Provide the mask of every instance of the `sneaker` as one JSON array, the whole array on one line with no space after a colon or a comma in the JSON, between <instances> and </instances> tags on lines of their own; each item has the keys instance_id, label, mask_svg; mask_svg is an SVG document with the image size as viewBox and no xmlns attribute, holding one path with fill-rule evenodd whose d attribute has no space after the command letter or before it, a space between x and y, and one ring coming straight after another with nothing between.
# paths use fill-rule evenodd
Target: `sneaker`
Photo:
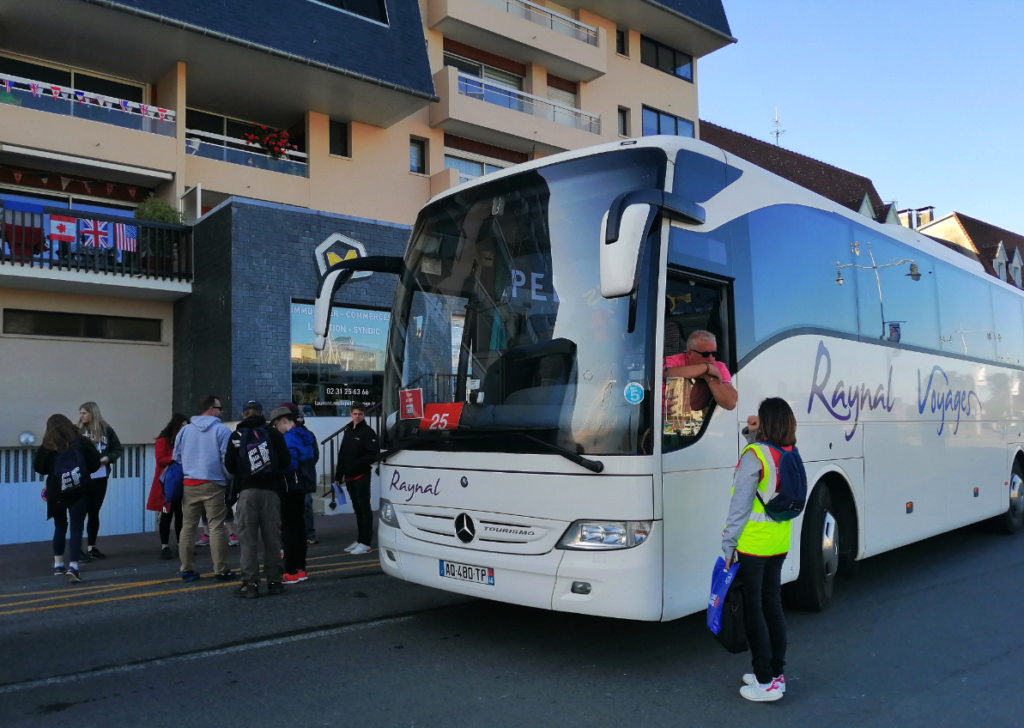
<instances>
[{"instance_id":1,"label":"sneaker","mask_svg":"<svg viewBox=\"0 0 1024 728\"><path fill-rule=\"evenodd\" d=\"M187 582L194 582L200 580L201 577L199 571L181 571L181 577L182 581Z\"/></svg>"},{"instance_id":2,"label":"sneaker","mask_svg":"<svg viewBox=\"0 0 1024 728\"><path fill-rule=\"evenodd\" d=\"M235 579L237 575L236 573L229 569L225 572L215 574L215 578L219 581L223 582L230 581Z\"/></svg>"},{"instance_id":3,"label":"sneaker","mask_svg":"<svg viewBox=\"0 0 1024 728\"><path fill-rule=\"evenodd\" d=\"M82 581L78 567L73 565L66 569L65 576L69 582L77 583Z\"/></svg>"},{"instance_id":4,"label":"sneaker","mask_svg":"<svg viewBox=\"0 0 1024 728\"><path fill-rule=\"evenodd\" d=\"M259 585L255 582L243 582L239 588L235 593L235 596L240 598L253 599L259 597Z\"/></svg>"},{"instance_id":5,"label":"sneaker","mask_svg":"<svg viewBox=\"0 0 1024 728\"><path fill-rule=\"evenodd\" d=\"M200 538L196 541L195 546L200 547L205 547L209 546L210 541L208 535L204 533Z\"/></svg>"},{"instance_id":6,"label":"sneaker","mask_svg":"<svg viewBox=\"0 0 1024 728\"><path fill-rule=\"evenodd\" d=\"M88 550L83 550L79 558L79 563L86 563L91 561L90 554Z\"/></svg>"},{"instance_id":7,"label":"sneaker","mask_svg":"<svg viewBox=\"0 0 1024 728\"><path fill-rule=\"evenodd\" d=\"M229 547L239 547L239 541L236 534L230 534L228 541Z\"/></svg>"},{"instance_id":8,"label":"sneaker","mask_svg":"<svg viewBox=\"0 0 1024 728\"><path fill-rule=\"evenodd\" d=\"M369 546L362 544L356 544L358 545L349 552L353 555L359 555L368 553L372 550Z\"/></svg>"},{"instance_id":9,"label":"sneaker","mask_svg":"<svg viewBox=\"0 0 1024 728\"><path fill-rule=\"evenodd\" d=\"M769 684L760 684L755 680L751 685L746 685L740 689L741 696L746 699L755 702L767 702L779 700L783 697L784 693L779 679L773 679Z\"/></svg>"},{"instance_id":10,"label":"sneaker","mask_svg":"<svg viewBox=\"0 0 1024 728\"><path fill-rule=\"evenodd\" d=\"M270 595L279 595L284 593L283 582L268 582L267 588Z\"/></svg>"},{"instance_id":11,"label":"sneaker","mask_svg":"<svg viewBox=\"0 0 1024 728\"><path fill-rule=\"evenodd\" d=\"M300 570L294 573L288 573L284 574L282 581L285 584L290 584L305 581L309 578L305 570Z\"/></svg>"},{"instance_id":12,"label":"sneaker","mask_svg":"<svg viewBox=\"0 0 1024 728\"><path fill-rule=\"evenodd\" d=\"M92 546L88 548L88 554L91 559L95 559L102 560L107 558L96 546Z\"/></svg>"},{"instance_id":13,"label":"sneaker","mask_svg":"<svg viewBox=\"0 0 1024 728\"><path fill-rule=\"evenodd\" d=\"M360 546L360 545L358 541L354 541L354 542L345 548L344 551L347 553L351 553L356 547Z\"/></svg>"},{"instance_id":14,"label":"sneaker","mask_svg":"<svg viewBox=\"0 0 1024 728\"><path fill-rule=\"evenodd\" d=\"M316 545L320 543L315 537L308 537L307 540L307 544L310 545Z\"/></svg>"},{"instance_id":15,"label":"sneaker","mask_svg":"<svg viewBox=\"0 0 1024 728\"><path fill-rule=\"evenodd\" d=\"M60 565L55 564L53 572L54 576L64 576L67 572L67 567L63 564L58 564Z\"/></svg>"},{"instance_id":16,"label":"sneaker","mask_svg":"<svg viewBox=\"0 0 1024 728\"><path fill-rule=\"evenodd\" d=\"M745 685L752 685L756 683L756 677L752 672L747 674L744 674L742 679ZM778 682L782 693L786 693L786 684L784 675L772 679L776 682Z\"/></svg>"},{"instance_id":17,"label":"sneaker","mask_svg":"<svg viewBox=\"0 0 1024 728\"><path fill-rule=\"evenodd\" d=\"M172 557L172 552L168 546L163 546L161 549L160 559L165 560L170 560Z\"/></svg>"}]
</instances>

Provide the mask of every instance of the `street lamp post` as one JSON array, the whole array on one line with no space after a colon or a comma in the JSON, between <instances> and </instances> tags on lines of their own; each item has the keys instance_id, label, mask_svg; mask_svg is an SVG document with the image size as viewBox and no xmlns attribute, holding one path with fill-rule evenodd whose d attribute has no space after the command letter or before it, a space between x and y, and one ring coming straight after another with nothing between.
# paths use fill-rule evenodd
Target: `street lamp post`
<instances>
[{"instance_id":1,"label":"street lamp post","mask_svg":"<svg viewBox=\"0 0 1024 728\"><path fill-rule=\"evenodd\" d=\"M836 263L837 269L836 283L843 286L844 280L840 271L845 268L855 268L874 271L879 296L882 330L881 339L885 339L885 331L886 321L884 311L884 304L880 279L878 271L883 268L894 267L909 264L909 273L905 274L914 281L919 281L921 277L917 263L909 258L880 265L875 262L870 242L867 244L872 266L866 266L853 263L847 264ZM855 256L860 257L860 242L853 242L850 247Z\"/></svg>"}]
</instances>

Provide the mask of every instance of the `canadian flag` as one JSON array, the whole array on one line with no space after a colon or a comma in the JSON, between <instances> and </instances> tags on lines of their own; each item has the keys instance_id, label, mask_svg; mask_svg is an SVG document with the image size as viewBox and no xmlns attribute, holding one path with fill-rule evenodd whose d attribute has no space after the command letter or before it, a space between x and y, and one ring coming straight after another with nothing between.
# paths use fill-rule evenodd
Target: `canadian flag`
<instances>
[{"instance_id":1,"label":"canadian flag","mask_svg":"<svg viewBox=\"0 0 1024 728\"><path fill-rule=\"evenodd\" d=\"M20 181L23 175L23 172L15 170L12 170L12 174L14 178L16 183L20 183Z\"/></svg>"},{"instance_id":2,"label":"canadian flag","mask_svg":"<svg viewBox=\"0 0 1024 728\"><path fill-rule=\"evenodd\" d=\"M63 242L75 242L77 231L77 222L76 218L54 215L50 215L50 239Z\"/></svg>"},{"instance_id":3,"label":"canadian flag","mask_svg":"<svg viewBox=\"0 0 1024 728\"><path fill-rule=\"evenodd\" d=\"M137 189L138 188L129 186L127 189L132 199L135 199Z\"/></svg>"}]
</instances>

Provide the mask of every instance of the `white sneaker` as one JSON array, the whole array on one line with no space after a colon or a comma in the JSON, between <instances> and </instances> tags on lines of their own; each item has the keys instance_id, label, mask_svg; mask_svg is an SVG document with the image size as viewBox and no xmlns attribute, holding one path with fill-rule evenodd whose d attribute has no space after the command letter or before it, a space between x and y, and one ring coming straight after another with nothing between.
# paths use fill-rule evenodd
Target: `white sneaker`
<instances>
[{"instance_id":1,"label":"white sneaker","mask_svg":"<svg viewBox=\"0 0 1024 728\"><path fill-rule=\"evenodd\" d=\"M354 541L354 542L345 548L344 551L347 553L351 553L354 549L360 545L358 541Z\"/></svg>"},{"instance_id":2,"label":"white sneaker","mask_svg":"<svg viewBox=\"0 0 1024 728\"><path fill-rule=\"evenodd\" d=\"M766 684L761 684L754 681L753 684L746 685L740 689L741 696L748 700L755 702L767 702L779 700L783 697L783 688L779 677Z\"/></svg>"},{"instance_id":3,"label":"white sneaker","mask_svg":"<svg viewBox=\"0 0 1024 728\"><path fill-rule=\"evenodd\" d=\"M745 685L752 685L756 684L756 677L752 672L747 674L744 674L742 679ZM786 684L784 675L774 678L774 681L778 682L783 694L786 692Z\"/></svg>"},{"instance_id":4,"label":"white sneaker","mask_svg":"<svg viewBox=\"0 0 1024 728\"><path fill-rule=\"evenodd\" d=\"M353 555L358 555L367 553L373 550L368 546L362 544L358 544L349 552Z\"/></svg>"}]
</instances>

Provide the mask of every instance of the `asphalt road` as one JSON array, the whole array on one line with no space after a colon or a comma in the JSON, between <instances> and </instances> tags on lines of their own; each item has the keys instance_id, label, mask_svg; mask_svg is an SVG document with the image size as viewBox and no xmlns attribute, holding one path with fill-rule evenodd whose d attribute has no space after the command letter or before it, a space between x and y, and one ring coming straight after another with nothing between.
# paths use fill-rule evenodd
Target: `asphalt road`
<instances>
[{"instance_id":1,"label":"asphalt road","mask_svg":"<svg viewBox=\"0 0 1024 728\"><path fill-rule=\"evenodd\" d=\"M1024 537L997 536L975 526L867 560L854 580L837 582L834 602L824 614L789 612L790 642L787 697L775 704L749 704L738 696L741 674L749 669L747 655L728 656L706 632L702 614L667 624L636 623L552 613L470 599L400 582L380 574L375 553L362 557L341 556L337 545L314 548L310 582L289 587L286 595L243 602L231 597L232 587L205 580L191 586L176 582L168 564L105 573L92 569L88 581L71 589L49 576L0 582L0 725L5 726L279 726L486 726L795 726L1022 726L1024 717L1017 693L1024 656L1024 623L1021 619Z\"/></svg>"}]
</instances>

